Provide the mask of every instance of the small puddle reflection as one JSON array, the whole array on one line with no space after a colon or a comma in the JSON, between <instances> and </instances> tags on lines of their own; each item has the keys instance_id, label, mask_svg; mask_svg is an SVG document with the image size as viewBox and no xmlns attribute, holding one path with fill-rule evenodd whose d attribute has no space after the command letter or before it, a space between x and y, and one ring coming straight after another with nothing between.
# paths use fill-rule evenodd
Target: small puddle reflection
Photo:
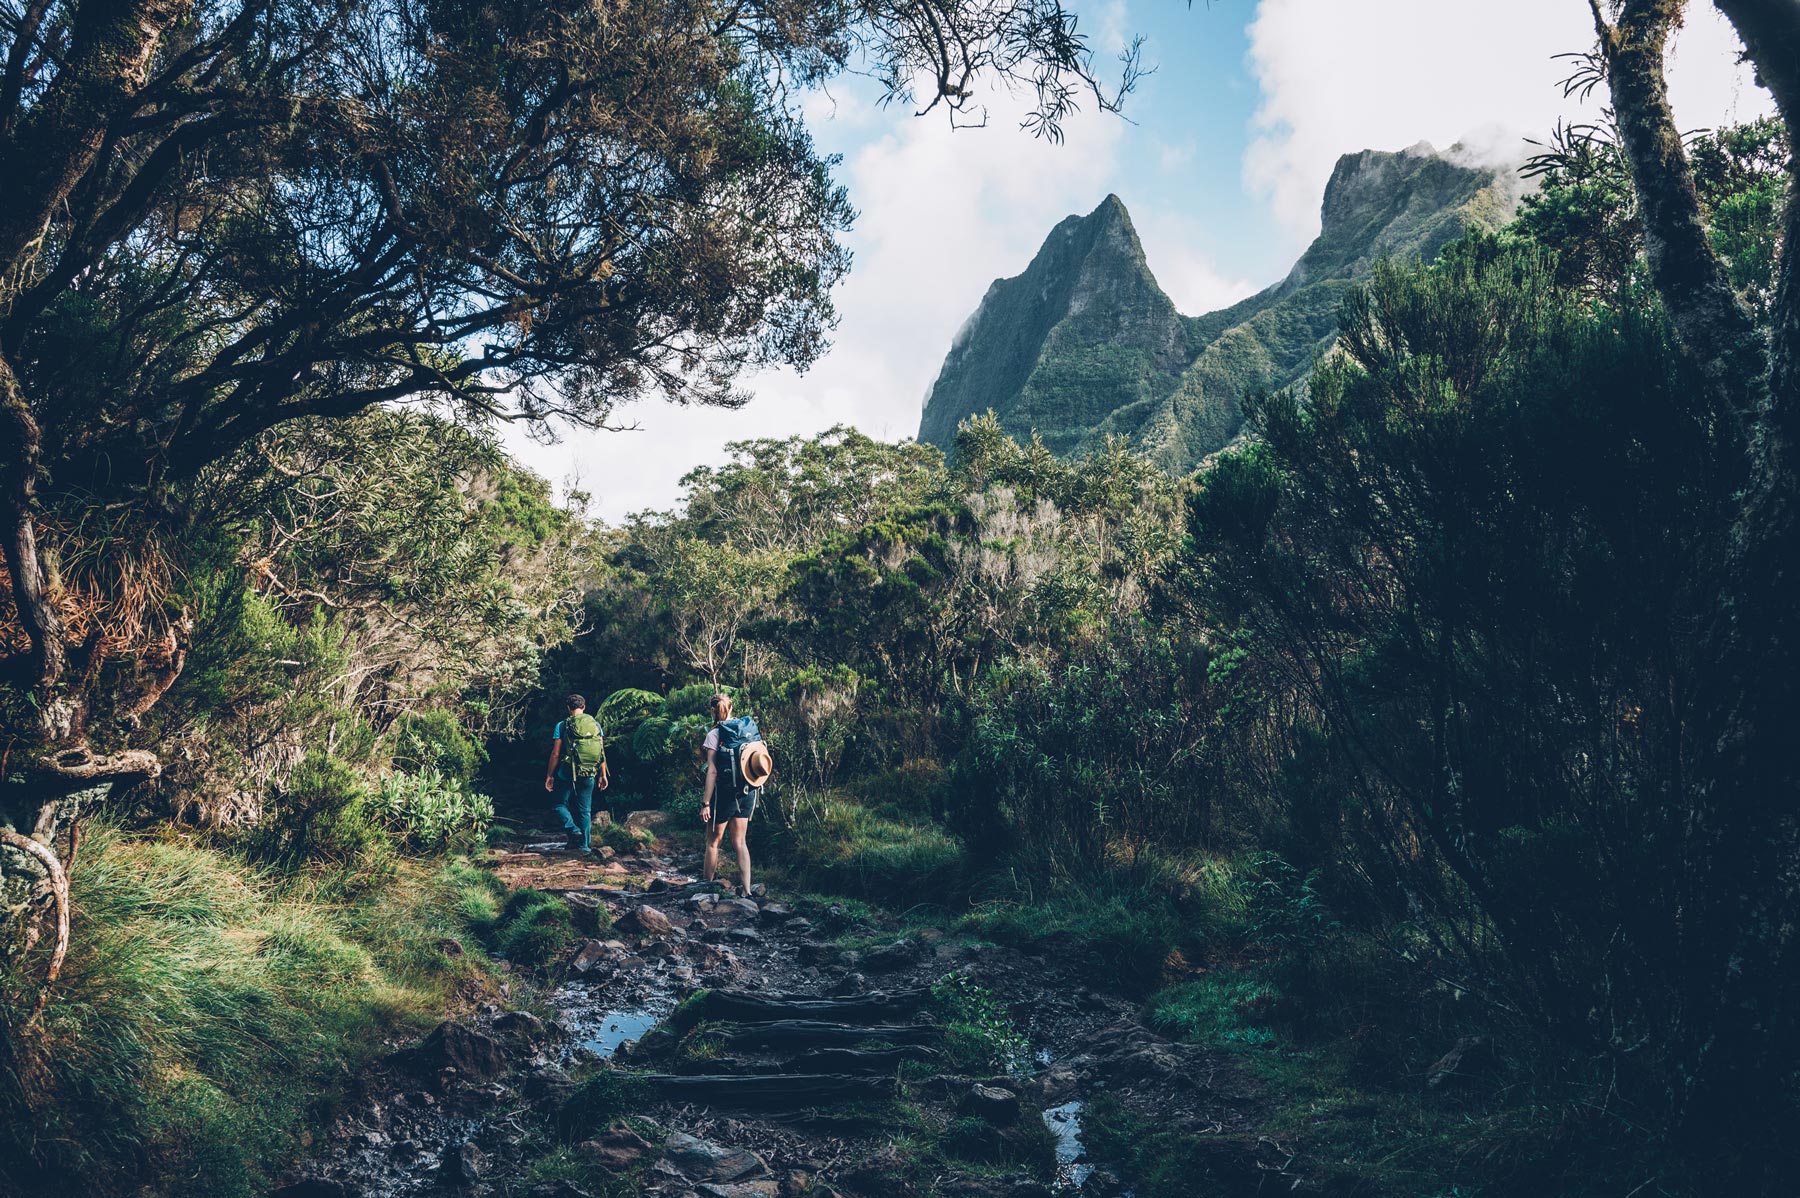
<instances>
[{"instance_id":1,"label":"small puddle reflection","mask_svg":"<svg viewBox=\"0 0 1800 1198\"><path fill-rule=\"evenodd\" d=\"M672 994L657 992L633 995L628 1005L614 1007L583 983L572 983L561 987L549 995L549 1002L561 1012L560 1022L567 1028L575 1044L605 1058L611 1058L623 1043L640 1039L671 1012L677 1004Z\"/></svg>"},{"instance_id":2,"label":"small puddle reflection","mask_svg":"<svg viewBox=\"0 0 1800 1198\"><path fill-rule=\"evenodd\" d=\"M1078 1190L1084 1186L1093 1172L1093 1166L1087 1162L1087 1152L1081 1138L1081 1113L1083 1104L1077 1099L1043 1111L1043 1118L1056 1140L1055 1152L1058 1164L1057 1175L1057 1189L1062 1190Z\"/></svg>"}]
</instances>

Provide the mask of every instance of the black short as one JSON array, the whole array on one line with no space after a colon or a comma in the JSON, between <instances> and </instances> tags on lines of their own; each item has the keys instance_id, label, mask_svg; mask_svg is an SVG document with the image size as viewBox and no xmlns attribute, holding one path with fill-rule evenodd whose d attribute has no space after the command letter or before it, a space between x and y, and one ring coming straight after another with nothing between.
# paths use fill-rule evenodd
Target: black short
<instances>
[{"instance_id":1,"label":"black short","mask_svg":"<svg viewBox=\"0 0 1800 1198\"><path fill-rule=\"evenodd\" d=\"M718 824L736 818L750 819L753 815L759 791L752 789L731 794L715 794L714 800L713 823Z\"/></svg>"}]
</instances>

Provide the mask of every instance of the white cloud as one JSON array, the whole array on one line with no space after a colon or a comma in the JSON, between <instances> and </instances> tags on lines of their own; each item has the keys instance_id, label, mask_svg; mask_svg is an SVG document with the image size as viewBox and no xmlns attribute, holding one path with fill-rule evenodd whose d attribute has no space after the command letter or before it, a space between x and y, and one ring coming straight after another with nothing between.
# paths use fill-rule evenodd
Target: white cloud
<instances>
[{"instance_id":1,"label":"white cloud","mask_svg":"<svg viewBox=\"0 0 1800 1198\"><path fill-rule=\"evenodd\" d=\"M938 113L916 120L897 108L877 111L864 93L840 88L833 99L815 98L808 106L821 145L862 144L848 151L839 173L861 215L847 241L855 256L852 271L836 297L842 320L831 351L805 376L779 370L747 381L756 398L741 411L682 409L647 401L619 414L644 430L626 433L574 433L546 448L513 433L507 447L526 463L560 484L577 475L598 514L614 522L633 510L668 507L677 496L676 480L698 463L719 460L727 440L815 433L840 422L853 424L872 436L898 439L916 434L923 400L952 338L994 278L1022 271L1051 227L1069 213L1090 211L1113 188L1122 126L1113 118L1085 112L1069 123L1065 145L1052 146L1016 128L1023 103L1000 97L985 128L952 131Z\"/></svg>"},{"instance_id":2,"label":"white cloud","mask_svg":"<svg viewBox=\"0 0 1800 1198\"><path fill-rule=\"evenodd\" d=\"M1424 138L1443 148L1475 131L1487 156L1517 157L1524 137L1544 139L1561 115L1596 112L1605 99L1602 88L1584 110L1562 96L1559 82L1570 73L1572 64L1553 55L1589 50L1595 39L1589 9L1581 0L1514 0L1501 6L1489 0L1261 0L1250 28L1250 66L1264 94L1244 163L1246 184L1268 196L1277 216L1299 243L1316 233L1323 186L1339 154L1365 148L1398 149ZM1695 4L1670 53L1671 96L1679 122L1688 130L1751 118L1771 110L1768 98L1736 63L1737 39L1722 17L1708 4Z\"/></svg>"}]
</instances>

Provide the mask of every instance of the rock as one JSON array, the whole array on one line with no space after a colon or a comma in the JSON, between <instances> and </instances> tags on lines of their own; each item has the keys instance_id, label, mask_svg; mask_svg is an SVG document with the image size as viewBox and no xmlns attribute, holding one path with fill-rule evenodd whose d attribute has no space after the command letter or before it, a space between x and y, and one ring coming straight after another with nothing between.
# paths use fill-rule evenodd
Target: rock
<instances>
[{"instance_id":1,"label":"rock","mask_svg":"<svg viewBox=\"0 0 1800 1198\"><path fill-rule=\"evenodd\" d=\"M784 931L791 935L804 937L811 934L814 926L811 921L804 918L794 918L784 924Z\"/></svg>"},{"instance_id":2,"label":"rock","mask_svg":"<svg viewBox=\"0 0 1800 1198\"><path fill-rule=\"evenodd\" d=\"M569 909L574 923L578 930L589 936L596 936L603 931L608 921L609 913L603 901L597 895L572 890L557 892Z\"/></svg>"},{"instance_id":3,"label":"rock","mask_svg":"<svg viewBox=\"0 0 1800 1198\"><path fill-rule=\"evenodd\" d=\"M1426 1082L1427 1088L1440 1089L1449 1084L1476 1080L1490 1072L1498 1061L1490 1037L1482 1035L1459 1038L1450 1050L1446 1053L1427 1070Z\"/></svg>"},{"instance_id":4,"label":"rock","mask_svg":"<svg viewBox=\"0 0 1800 1198\"><path fill-rule=\"evenodd\" d=\"M528 1198L591 1198L591 1194L566 1180L561 1181L541 1183L526 1191Z\"/></svg>"},{"instance_id":5,"label":"rock","mask_svg":"<svg viewBox=\"0 0 1800 1198\"><path fill-rule=\"evenodd\" d=\"M491 1079L505 1072L507 1065L506 1053L496 1040L461 1024L448 1021L442 1024L414 1049L410 1050L413 1063L427 1073L437 1073L447 1068L455 1069L461 1076L475 1080Z\"/></svg>"},{"instance_id":6,"label":"rock","mask_svg":"<svg viewBox=\"0 0 1800 1198\"><path fill-rule=\"evenodd\" d=\"M794 914L791 908L776 902L766 902L760 905L760 913L763 918L775 922L781 922L791 919Z\"/></svg>"},{"instance_id":7,"label":"rock","mask_svg":"<svg viewBox=\"0 0 1800 1198\"><path fill-rule=\"evenodd\" d=\"M710 909L710 914L717 918L723 918L735 921L757 918L760 914L760 909L755 902L744 898L726 898L716 900Z\"/></svg>"},{"instance_id":8,"label":"rock","mask_svg":"<svg viewBox=\"0 0 1800 1198\"><path fill-rule=\"evenodd\" d=\"M612 861L617 855L616 850L610 846L601 846L595 850L597 856L604 861Z\"/></svg>"},{"instance_id":9,"label":"rock","mask_svg":"<svg viewBox=\"0 0 1800 1198\"><path fill-rule=\"evenodd\" d=\"M977 1116L995 1127L1008 1127L1017 1122L1020 1112L1020 1104L1018 1094L1003 1088L976 1083L963 1095L957 1107L962 1113Z\"/></svg>"},{"instance_id":10,"label":"rock","mask_svg":"<svg viewBox=\"0 0 1800 1198\"><path fill-rule=\"evenodd\" d=\"M543 1035L546 1030L544 1023L536 1016L528 1012L520 1011L510 1011L500 1015L494 1020L493 1029L501 1033L517 1035L530 1039L535 1039Z\"/></svg>"},{"instance_id":11,"label":"rock","mask_svg":"<svg viewBox=\"0 0 1800 1198\"><path fill-rule=\"evenodd\" d=\"M640 829L658 835L671 826L674 818L669 812L658 810L631 811L624 820L624 826L629 829Z\"/></svg>"},{"instance_id":12,"label":"rock","mask_svg":"<svg viewBox=\"0 0 1800 1198\"><path fill-rule=\"evenodd\" d=\"M660 877L654 877L648 882L646 889L648 893L662 893L670 888L668 881Z\"/></svg>"},{"instance_id":13,"label":"rock","mask_svg":"<svg viewBox=\"0 0 1800 1198\"><path fill-rule=\"evenodd\" d=\"M485 1153L473 1141L465 1141L448 1149L439 1170L445 1179L452 1184L468 1185L475 1182L488 1172L488 1161Z\"/></svg>"},{"instance_id":14,"label":"rock","mask_svg":"<svg viewBox=\"0 0 1800 1198\"><path fill-rule=\"evenodd\" d=\"M861 965L870 971L889 972L909 968L918 958L918 947L913 941L901 940L888 945L871 948L862 954Z\"/></svg>"},{"instance_id":15,"label":"rock","mask_svg":"<svg viewBox=\"0 0 1800 1198\"><path fill-rule=\"evenodd\" d=\"M439 952L446 956L455 957L463 955L464 950L459 941L449 937L442 937L435 941L435 946Z\"/></svg>"},{"instance_id":16,"label":"rock","mask_svg":"<svg viewBox=\"0 0 1800 1198\"><path fill-rule=\"evenodd\" d=\"M727 1147L680 1132L672 1132L664 1145L664 1158L686 1177L694 1181L731 1182L764 1175L769 1171L761 1156L747 1150Z\"/></svg>"},{"instance_id":17,"label":"rock","mask_svg":"<svg viewBox=\"0 0 1800 1198\"><path fill-rule=\"evenodd\" d=\"M840 945L826 941L804 940L797 946L797 959L804 964L828 964L841 960L846 956L846 952Z\"/></svg>"},{"instance_id":18,"label":"rock","mask_svg":"<svg viewBox=\"0 0 1800 1198\"><path fill-rule=\"evenodd\" d=\"M861 994L867 989L868 985L865 975L857 972L849 972L839 979L828 988L826 992L828 996L838 997Z\"/></svg>"},{"instance_id":19,"label":"rock","mask_svg":"<svg viewBox=\"0 0 1800 1198\"><path fill-rule=\"evenodd\" d=\"M674 930L668 916L653 906L639 905L618 918L614 926L623 931L655 938L668 936Z\"/></svg>"},{"instance_id":20,"label":"rock","mask_svg":"<svg viewBox=\"0 0 1800 1198\"><path fill-rule=\"evenodd\" d=\"M779 1183L772 1179L728 1184L703 1184L698 1187L698 1193L706 1198L778 1198L780 1191Z\"/></svg>"},{"instance_id":21,"label":"rock","mask_svg":"<svg viewBox=\"0 0 1800 1198\"><path fill-rule=\"evenodd\" d=\"M577 1150L590 1157L608 1169L621 1171L635 1166L652 1147L648 1142L627 1127L617 1126L609 1130L596 1139L583 1142L577 1146Z\"/></svg>"},{"instance_id":22,"label":"rock","mask_svg":"<svg viewBox=\"0 0 1800 1198\"><path fill-rule=\"evenodd\" d=\"M1053 1198L1053 1191L1045 1184L1035 1181L1024 1181L1016 1184L1006 1191L1007 1198Z\"/></svg>"},{"instance_id":23,"label":"rock","mask_svg":"<svg viewBox=\"0 0 1800 1198\"><path fill-rule=\"evenodd\" d=\"M321 1178L306 1178L271 1191L270 1198L361 1198L363 1191L340 1182Z\"/></svg>"},{"instance_id":24,"label":"rock","mask_svg":"<svg viewBox=\"0 0 1800 1198\"><path fill-rule=\"evenodd\" d=\"M762 940L762 935L756 929L747 927L738 927L730 930L727 934L733 940L744 942L758 942Z\"/></svg>"},{"instance_id":25,"label":"rock","mask_svg":"<svg viewBox=\"0 0 1800 1198\"><path fill-rule=\"evenodd\" d=\"M612 955L612 951L600 940L589 940L578 951L571 964L576 973L585 975L608 960Z\"/></svg>"}]
</instances>

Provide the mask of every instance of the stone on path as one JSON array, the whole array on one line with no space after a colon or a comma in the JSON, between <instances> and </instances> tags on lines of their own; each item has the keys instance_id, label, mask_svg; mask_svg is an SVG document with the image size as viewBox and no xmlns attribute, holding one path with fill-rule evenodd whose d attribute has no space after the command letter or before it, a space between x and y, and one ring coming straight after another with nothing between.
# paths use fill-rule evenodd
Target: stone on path
<instances>
[{"instance_id":1,"label":"stone on path","mask_svg":"<svg viewBox=\"0 0 1800 1198\"><path fill-rule=\"evenodd\" d=\"M673 926L668 916L655 907L643 905L635 908L619 918L614 926L621 930L651 937L667 937L673 930Z\"/></svg>"},{"instance_id":2,"label":"stone on path","mask_svg":"<svg viewBox=\"0 0 1800 1198\"><path fill-rule=\"evenodd\" d=\"M669 812L658 810L642 810L632 812L625 817L624 826L628 828L645 830L655 835L659 835L673 824L673 817Z\"/></svg>"},{"instance_id":3,"label":"stone on path","mask_svg":"<svg viewBox=\"0 0 1800 1198\"><path fill-rule=\"evenodd\" d=\"M995 1127L1006 1127L1016 1123L1020 1113L1020 1102L1017 1094L1007 1089L977 1083L965 1093L958 1106L963 1113L977 1116Z\"/></svg>"},{"instance_id":4,"label":"stone on path","mask_svg":"<svg viewBox=\"0 0 1800 1198\"><path fill-rule=\"evenodd\" d=\"M727 1147L677 1131L671 1133L664 1145L665 1159L689 1179L696 1181L732 1182L768 1173L767 1165L759 1155L744 1149Z\"/></svg>"}]
</instances>

